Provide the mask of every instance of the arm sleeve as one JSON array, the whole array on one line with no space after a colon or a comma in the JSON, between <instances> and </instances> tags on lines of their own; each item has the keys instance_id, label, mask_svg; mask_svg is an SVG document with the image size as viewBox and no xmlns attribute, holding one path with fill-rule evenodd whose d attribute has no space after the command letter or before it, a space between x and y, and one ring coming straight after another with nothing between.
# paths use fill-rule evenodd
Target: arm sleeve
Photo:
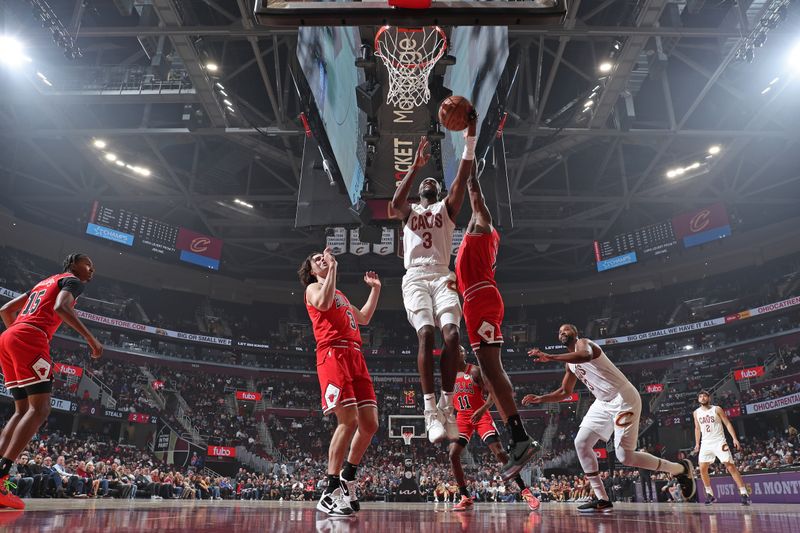
<instances>
[{"instance_id":1,"label":"arm sleeve","mask_svg":"<svg viewBox=\"0 0 800 533\"><path fill-rule=\"evenodd\" d=\"M83 285L78 278L71 277L61 279L58 283L61 290L65 290L71 293L76 300L83 292Z\"/></svg>"}]
</instances>

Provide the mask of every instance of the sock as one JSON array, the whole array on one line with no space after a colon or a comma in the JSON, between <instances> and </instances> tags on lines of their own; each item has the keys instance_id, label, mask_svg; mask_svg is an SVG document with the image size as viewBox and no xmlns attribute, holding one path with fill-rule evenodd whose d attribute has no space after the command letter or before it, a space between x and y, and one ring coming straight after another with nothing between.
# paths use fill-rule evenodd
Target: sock
<instances>
[{"instance_id":1,"label":"sock","mask_svg":"<svg viewBox=\"0 0 800 533\"><path fill-rule=\"evenodd\" d=\"M461 486L460 488L459 486L459 491L462 496L465 497L469 498L470 497L466 487L465 486Z\"/></svg>"},{"instance_id":2,"label":"sock","mask_svg":"<svg viewBox=\"0 0 800 533\"><path fill-rule=\"evenodd\" d=\"M527 488L520 474L518 474L515 479L515 481L521 491L523 491Z\"/></svg>"},{"instance_id":3,"label":"sock","mask_svg":"<svg viewBox=\"0 0 800 533\"><path fill-rule=\"evenodd\" d=\"M706 486L705 489L705 491L708 495L713 496L714 496L712 487Z\"/></svg>"},{"instance_id":4,"label":"sock","mask_svg":"<svg viewBox=\"0 0 800 533\"><path fill-rule=\"evenodd\" d=\"M748 495L747 488L745 487L740 487L739 490L741 495Z\"/></svg>"},{"instance_id":5,"label":"sock","mask_svg":"<svg viewBox=\"0 0 800 533\"><path fill-rule=\"evenodd\" d=\"M341 475L341 479L347 481L351 481L355 480L357 470L358 466L353 464L348 461L345 461Z\"/></svg>"},{"instance_id":6,"label":"sock","mask_svg":"<svg viewBox=\"0 0 800 533\"><path fill-rule=\"evenodd\" d=\"M599 473L592 475L586 475L586 478L589 482L598 500L610 501L606 491L602 481L600 478Z\"/></svg>"},{"instance_id":7,"label":"sock","mask_svg":"<svg viewBox=\"0 0 800 533\"><path fill-rule=\"evenodd\" d=\"M429 394L423 394L424 400L424 408L426 411L431 410L436 410L437 408L436 401L434 392Z\"/></svg>"},{"instance_id":8,"label":"sock","mask_svg":"<svg viewBox=\"0 0 800 533\"><path fill-rule=\"evenodd\" d=\"M525 430L519 415L515 413L515 415L509 417L507 422L507 426L512 437L512 442L521 442L527 440L528 436Z\"/></svg>"},{"instance_id":9,"label":"sock","mask_svg":"<svg viewBox=\"0 0 800 533\"><path fill-rule=\"evenodd\" d=\"M442 407L452 407L453 405L454 392L447 392L443 390L441 395L440 402Z\"/></svg>"},{"instance_id":10,"label":"sock","mask_svg":"<svg viewBox=\"0 0 800 533\"><path fill-rule=\"evenodd\" d=\"M329 474L328 477L328 485L325 491L326 495L331 493L341 486L341 483L339 475Z\"/></svg>"},{"instance_id":11,"label":"sock","mask_svg":"<svg viewBox=\"0 0 800 533\"><path fill-rule=\"evenodd\" d=\"M0 460L0 478L7 476L9 473L14 461L3 456Z\"/></svg>"}]
</instances>

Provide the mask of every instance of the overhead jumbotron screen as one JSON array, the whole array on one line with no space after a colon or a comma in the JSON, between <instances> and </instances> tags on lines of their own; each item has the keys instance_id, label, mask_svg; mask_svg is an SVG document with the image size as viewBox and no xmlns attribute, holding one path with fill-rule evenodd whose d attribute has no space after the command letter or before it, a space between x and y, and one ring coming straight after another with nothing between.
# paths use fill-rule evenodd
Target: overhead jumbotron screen
<instances>
[{"instance_id":1,"label":"overhead jumbotron screen","mask_svg":"<svg viewBox=\"0 0 800 533\"><path fill-rule=\"evenodd\" d=\"M219 270L223 240L201 234L185 228L176 226L127 210L108 206L95 201L93 204L86 230L86 234L121 244L151 256L154 254L215 270Z\"/></svg>"}]
</instances>

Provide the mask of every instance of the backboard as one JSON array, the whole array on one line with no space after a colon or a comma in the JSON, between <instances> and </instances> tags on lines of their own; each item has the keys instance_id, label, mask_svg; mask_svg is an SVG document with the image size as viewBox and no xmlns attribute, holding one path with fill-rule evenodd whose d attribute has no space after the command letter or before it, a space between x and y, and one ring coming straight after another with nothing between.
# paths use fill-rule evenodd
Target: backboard
<instances>
[{"instance_id":1,"label":"backboard","mask_svg":"<svg viewBox=\"0 0 800 533\"><path fill-rule=\"evenodd\" d=\"M267 26L299 27L304 26L364 26L401 25L420 26L424 25L463 26L531 26L560 24L566 14L566 0L457 0L433 0L431 7L427 9L400 9L389 6L387 0L371 1L338 1L312 0L306 1L256 0L255 15L260 24Z\"/></svg>"}]
</instances>

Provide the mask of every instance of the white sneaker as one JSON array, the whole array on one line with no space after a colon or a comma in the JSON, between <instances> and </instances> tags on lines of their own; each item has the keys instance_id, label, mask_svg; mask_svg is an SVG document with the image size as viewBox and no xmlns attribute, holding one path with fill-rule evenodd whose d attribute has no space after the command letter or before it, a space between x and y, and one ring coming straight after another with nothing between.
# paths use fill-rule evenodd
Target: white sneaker
<instances>
[{"instance_id":1,"label":"white sneaker","mask_svg":"<svg viewBox=\"0 0 800 533\"><path fill-rule=\"evenodd\" d=\"M447 436L445 429L440 418L440 412L439 408L434 410L425 410L424 413L426 428L428 438L431 443L436 443L444 441Z\"/></svg>"},{"instance_id":2,"label":"white sneaker","mask_svg":"<svg viewBox=\"0 0 800 533\"><path fill-rule=\"evenodd\" d=\"M345 500L341 488L337 488L331 493L323 493L316 507L319 511L327 513L330 516L349 516L353 514L353 510Z\"/></svg>"},{"instance_id":3,"label":"white sneaker","mask_svg":"<svg viewBox=\"0 0 800 533\"><path fill-rule=\"evenodd\" d=\"M441 402L438 408L440 417L445 429L447 439L451 441L456 441L459 437L459 432L456 420L456 414L453 405L442 405Z\"/></svg>"},{"instance_id":4,"label":"white sneaker","mask_svg":"<svg viewBox=\"0 0 800 533\"><path fill-rule=\"evenodd\" d=\"M343 493L344 500L350 507L354 512L360 511L360 504L357 498L356 490L357 488L357 480L348 481L342 478L341 478Z\"/></svg>"}]
</instances>

